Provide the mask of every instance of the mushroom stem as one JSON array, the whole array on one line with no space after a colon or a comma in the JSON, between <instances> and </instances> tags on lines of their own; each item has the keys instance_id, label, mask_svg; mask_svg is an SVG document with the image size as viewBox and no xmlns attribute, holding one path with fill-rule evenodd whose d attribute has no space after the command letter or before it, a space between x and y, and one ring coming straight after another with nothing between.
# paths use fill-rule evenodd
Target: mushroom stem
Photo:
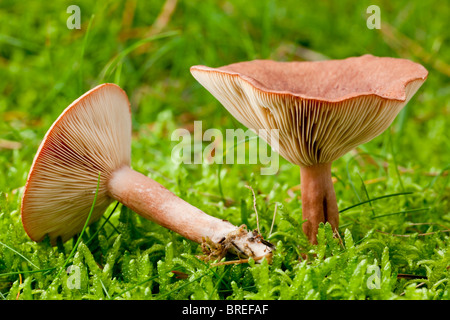
<instances>
[{"instance_id":1,"label":"mushroom stem","mask_svg":"<svg viewBox=\"0 0 450 320\"><path fill-rule=\"evenodd\" d=\"M317 244L317 235L319 224L329 222L333 230L336 232L339 224L339 213L334 188L331 177L331 161L330 163L318 164L311 166L304 166L300 168L301 178L302 216L305 221L303 225L303 230L312 244Z\"/></svg>"},{"instance_id":2,"label":"mushroom stem","mask_svg":"<svg viewBox=\"0 0 450 320\"><path fill-rule=\"evenodd\" d=\"M251 232L235 226L226 220L222 220L207 214L183 200L154 180L128 167L128 165L114 171L108 183L108 189L109 195L143 217L175 232L190 240L200 243L212 241L215 247L220 247L223 252L229 250L243 257L260 258L264 256L270 257L272 246L265 241L261 241Z\"/></svg>"}]
</instances>

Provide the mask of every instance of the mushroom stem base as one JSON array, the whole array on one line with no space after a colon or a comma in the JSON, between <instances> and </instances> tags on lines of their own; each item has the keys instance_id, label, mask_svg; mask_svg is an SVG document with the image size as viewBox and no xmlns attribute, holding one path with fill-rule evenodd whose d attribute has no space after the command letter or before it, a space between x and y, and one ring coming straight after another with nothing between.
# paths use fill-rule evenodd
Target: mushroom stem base
<instances>
[{"instance_id":1,"label":"mushroom stem base","mask_svg":"<svg viewBox=\"0 0 450 320\"><path fill-rule=\"evenodd\" d=\"M300 171L301 175L301 188L302 210L302 217L305 221L302 226L304 232L312 244L317 244L317 235L319 224L328 222L331 226L334 232L337 232L339 221L339 213L333 183L331 177L331 162L324 164L319 164L307 167L301 167Z\"/></svg>"},{"instance_id":2,"label":"mushroom stem base","mask_svg":"<svg viewBox=\"0 0 450 320\"><path fill-rule=\"evenodd\" d=\"M270 257L273 249L272 245L251 232L235 226L229 222L209 215L178 197L159 183L148 177L125 166L114 172L108 183L108 190L109 196L120 202L143 217L177 233L188 239L202 244L206 244L223 253L229 251L245 257L259 258L265 256Z\"/></svg>"}]
</instances>

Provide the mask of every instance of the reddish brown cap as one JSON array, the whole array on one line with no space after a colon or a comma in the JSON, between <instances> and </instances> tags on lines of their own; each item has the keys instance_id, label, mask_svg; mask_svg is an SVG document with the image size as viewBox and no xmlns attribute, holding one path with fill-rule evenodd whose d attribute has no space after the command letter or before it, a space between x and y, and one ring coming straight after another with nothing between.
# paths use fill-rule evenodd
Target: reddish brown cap
<instances>
[{"instance_id":1,"label":"reddish brown cap","mask_svg":"<svg viewBox=\"0 0 450 320\"><path fill-rule=\"evenodd\" d=\"M279 141L278 152L290 162L304 166L333 161L357 146L370 140L382 133L392 122L397 114L415 93L427 78L428 71L419 64L403 59L365 55L346 59L309 62L279 62L268 60L259 60L237 63L217 68L202 66L191 66L191 73L242 124L255 131L275 129L279 129Z\"/></svg>"},{"instance_id":2,"label":"reddish brown cap","mask_svg":"<svg viewBox=\"0 0 450 320\"><path fill-rule=\"evenodd\" d=\"M58 237L65 241L81 231L88 217L95 195L99 173L102 175L95 207L90 222L98 220L112 200L107 193L106 183L114 170L130 163L131 147L131 113L130 106L126 93L115 84L102 84L89 91L73 102L59 117L53 124L45 136L34 159L26 184L22 200L21 215L25 230L32 240L40 241L48 234L53 245Z\"/></svg>"}]
</instances>

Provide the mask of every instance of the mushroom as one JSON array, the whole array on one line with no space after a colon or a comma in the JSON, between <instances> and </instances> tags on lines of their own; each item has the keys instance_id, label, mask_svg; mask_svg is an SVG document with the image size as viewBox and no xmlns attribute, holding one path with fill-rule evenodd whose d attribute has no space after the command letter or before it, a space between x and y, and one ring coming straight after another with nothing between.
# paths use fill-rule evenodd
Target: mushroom
<instances>
[{"instance_id":1,"label":"mushroom","mask_svg":"<svg viewBox=\"0 0 450 320\"><path fill-rule=\"evenodd\" d=\"M113 84L102 84L84 94L65 109L46 134L35 157L25 187L21 207L21 217L25 231L32 240L41 241L48 235L52 244L56 244L58 237L64 242L81 231L87 219L96 193L97 198L89 223L98 220L113 201L117 200L143 217L178 233L187 239L200 243L213 254L220 258L228 251L238 254L242 258L251 257L257 260L265 256L269 261L273 246L251 231L247 231L243 226L237 227L229 222L209 215L183 200L154 180L130 168L131 148L131 113L130 104L126 94L121 88Z\"/></svg>"},{"instance_id":2,"label":"mushroom","mask_svg":"<svg viewBox=\"0 0 450 320\"><path fill-rule=\"evenodd\" d=\"M240 122L257 133L262 129L265 135L260 137L270 143L272 129L278 134L278 145L271 147L288 161L300 167L303 230L312 244L317 242L316 236L319 224L329 222L336 233L339 225L339 213L334 188L331 177L331 166L333 162L357 146L369 141L387 129L402 108L416 92L426 79L428 72L423 66L405 59L366 55L346 59L309 62L279 62L268 60L257 60L237 63L215 68L200 65L191 67L191 72L195 79L201 84Z\"/></svg>"}]
</instances>

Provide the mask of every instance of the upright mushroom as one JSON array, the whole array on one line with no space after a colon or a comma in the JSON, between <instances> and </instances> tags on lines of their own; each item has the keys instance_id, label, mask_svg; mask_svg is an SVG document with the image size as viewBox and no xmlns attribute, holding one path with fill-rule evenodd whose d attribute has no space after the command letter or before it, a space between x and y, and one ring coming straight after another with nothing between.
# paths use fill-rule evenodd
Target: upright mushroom
<instances>
[{"instance_id":1,"label":"upright mushroom","mask_svg":"<svg viewBox=\"0 0 450 320\"><path fill-rule=\"evenodd\" d=\"M303 230L312 243L316 243L316 235L320 223L329 222L336 232L339 224L339 213L331 175L331 163L360 144L367 142L382 133L392 122L398 113L424 82L429 72L419 64L403 59L365 55L346 59L310 62L279 62L268 60L259 60L237 63L215 68L200 65L191 67L191 73L237 120L257 133L263 128L267 136L263 137L269 144L271 140L270 133L273 128L278 130L278 153L292 163L300 166L302 213L304 221Z\"/></svg>"},{"instance_id":2,"label":"upright mushroom","mask_svg":"<svg viewBox=\"0 0 450 320\"><path fill-rule=\"evenodd\" d=\"M94 209L89 223L97 221L113 200L117 200L142 216L178 233L188 239L201 243L207 240L220 258L228 250L237 254L241 257L251 257L256 259L265 256L270 259L272 246L250 231L237 227L226 221L210 216L186 202L150 178L130 169L131 139L131 109L126 93L115 84L103 84L89 91L73 102L56 120L45 136L34 159L26 184L22 200L21 215L24 229L32 240L41 241L47 234L54 245L59 236L64 242L81 231L87 219L96 193L98 177L100 172L100 182Z\"/></svg>"}]
</instances>

